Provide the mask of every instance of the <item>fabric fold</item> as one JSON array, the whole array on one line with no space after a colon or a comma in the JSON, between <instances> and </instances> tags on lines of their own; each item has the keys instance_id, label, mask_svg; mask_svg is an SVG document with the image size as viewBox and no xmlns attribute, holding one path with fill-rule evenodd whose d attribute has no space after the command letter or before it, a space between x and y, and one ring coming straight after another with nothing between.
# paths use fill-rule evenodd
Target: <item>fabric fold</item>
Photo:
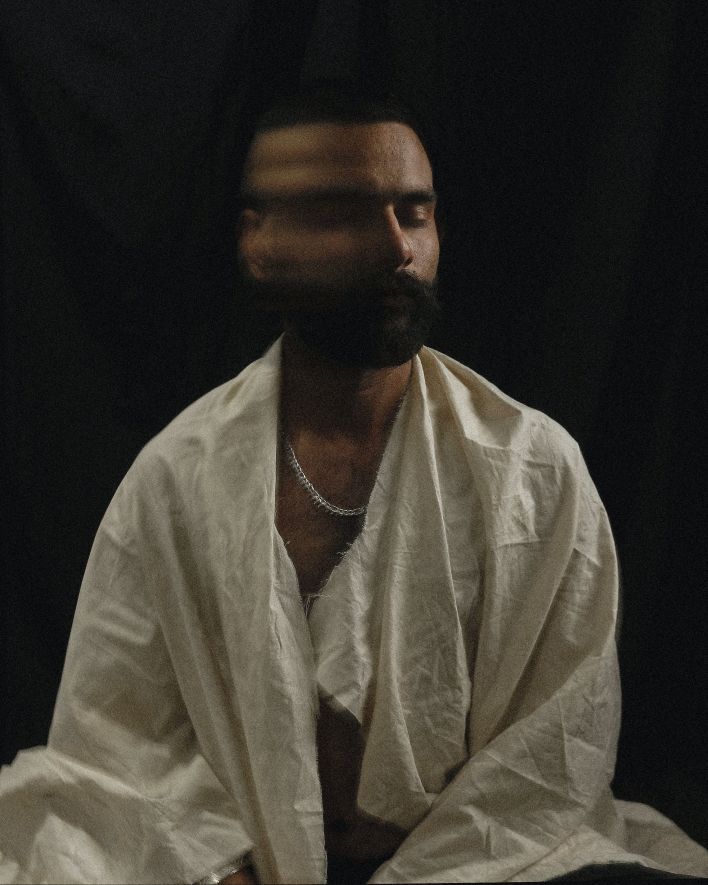
<instances>
[{"instance_id":1,"label":"fabric fold","mask_svg":"<svg viewBox=\"0 0 708 885\"><path fill-rule=\"evenodd\" d=\"M618 598L616 557L609 522L575 442L552 420L515 402L472 371L428 348L415 357L409 390L391 431L361 533L332 573L306 619L295 570L275 526L281 341L260 360L186 409L141 452L116 493L99 528L82 586L47 748L24 752L0 774L0 880L15 882L192 882L250 848L261 882L325 882L326 874L322 801L316 750L318 691L349 712L364 741L357 797L358 810L408 834L398 850L374 875L372 882L491 881L555 877L590 862L631 861L689 875L708 875L708 853L651 808L613 801L610 790L620 713L615 637Z\"/></svg>"}]
</instances>

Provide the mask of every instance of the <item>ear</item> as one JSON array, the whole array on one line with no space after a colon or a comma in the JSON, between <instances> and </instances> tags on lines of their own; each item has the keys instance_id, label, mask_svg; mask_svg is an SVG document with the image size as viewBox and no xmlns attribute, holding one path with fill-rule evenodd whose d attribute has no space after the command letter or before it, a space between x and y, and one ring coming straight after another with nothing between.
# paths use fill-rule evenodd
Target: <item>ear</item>
<instances>
[{"instance_id":1,"label":"ear","mask_svg":"<svg viewBox=\"0 0 708 885\"><path fill-rule=\"evenodd\" d=\"M243 208L239 214L236 226L236 236L239 259L244 265L249 274L256 279L262 279L263 273L260 234L262 223L262 215L254 208Z\"/></svg>"},{"instance_id":2,"label":"ear","mask_svg":"<svg viewBox=\"0 0 708 885\"><path fill-rule=\"evenodd\" d=\"M260 227L262 220L261 214L255 208L242 208L239 213L236 224L236 235L238 241L245 233L249 233Z\"/></svg>"}]
</instances>

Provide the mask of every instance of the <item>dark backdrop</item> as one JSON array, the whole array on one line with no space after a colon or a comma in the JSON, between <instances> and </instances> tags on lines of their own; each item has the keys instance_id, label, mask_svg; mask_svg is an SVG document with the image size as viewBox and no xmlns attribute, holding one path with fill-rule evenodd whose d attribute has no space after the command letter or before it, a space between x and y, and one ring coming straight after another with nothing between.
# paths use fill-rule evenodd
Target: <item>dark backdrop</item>
<instances>
[{"instance_id":1,"label":"dark backdrop","mask_svg":"<svg viewBox=\"0 0 708 885\"><path fill-rule=\"evenodd\" d=\"M702 350L705 295L698 269L705 241L700 210L705 139L707 4L654 0L607 3L422 0L168 3L161 0L4 0L1 25L3 404L2 760L45 740L77 594L93 535L115 488L140 447L192 399L236 373L266 347L273 329L249 313L235 284L234 201L248 124L262 103L299 78L364 75L398 89L434 129L437 181L449 224L441 270L446 313L431 343L471 366L517 398L559 419L580 442L613 524L623 570L624 618L621 646L625 711L615 789L619 796L653 803L704 844L708 842L705 754L706 653L703 593L706 583Z\"/></svg>"}]
</instances>

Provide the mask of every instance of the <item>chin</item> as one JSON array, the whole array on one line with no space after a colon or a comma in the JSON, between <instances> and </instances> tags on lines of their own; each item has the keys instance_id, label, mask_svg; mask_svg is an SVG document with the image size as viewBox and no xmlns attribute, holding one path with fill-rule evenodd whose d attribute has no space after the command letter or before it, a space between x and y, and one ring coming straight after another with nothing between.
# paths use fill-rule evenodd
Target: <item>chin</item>
<instances>
[{"instance_id":1,"label":"chin","mask_svg":"<svg viewBox=\"0 0 708 885\"><path fill-rule=\"evenodd\" d=\"M331 361L348 368L367 369L393 368L405 364L418 354L424 343L424 338L417 334L403 335L399 333L394 335L375 335L369 338L339 339L330 337L322 339L317 336L301 335L302 341Z\"/></svg>"},{"instance_id":2,"label":"chin","mask_svg":"<svg viewBox=\"0 0 708 885\"><path fill-rule=\"evenodd\" d=\"M434 296L416 293L416 297L398 299L394 305L361 300L341 309L324 312L314 311L291 313L285 317L287 324L307 347L333 362L343 366L362 369L391 368L405 364L417 354L427 339L440 306Z\"/></svg>"}]
</instances>

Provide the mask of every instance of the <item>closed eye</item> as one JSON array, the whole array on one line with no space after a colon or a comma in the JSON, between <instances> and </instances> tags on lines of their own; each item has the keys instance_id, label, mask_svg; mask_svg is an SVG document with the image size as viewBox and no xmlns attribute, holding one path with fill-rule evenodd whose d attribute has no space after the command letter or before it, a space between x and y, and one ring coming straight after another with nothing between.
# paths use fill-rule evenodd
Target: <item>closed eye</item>
<instances>
[{"instance_id":1,"label":"closed eye","mask_svg":"<svg viewBox=\"0 0 708 885\"><path fill-rule=\"evenodd\" d=\"M417 206L407 206L401 210L395 211L400 225L411 228L421 228L430 224L434 216L434 208L430 205L419 205Z\"/></svg>"}]
</instances>

